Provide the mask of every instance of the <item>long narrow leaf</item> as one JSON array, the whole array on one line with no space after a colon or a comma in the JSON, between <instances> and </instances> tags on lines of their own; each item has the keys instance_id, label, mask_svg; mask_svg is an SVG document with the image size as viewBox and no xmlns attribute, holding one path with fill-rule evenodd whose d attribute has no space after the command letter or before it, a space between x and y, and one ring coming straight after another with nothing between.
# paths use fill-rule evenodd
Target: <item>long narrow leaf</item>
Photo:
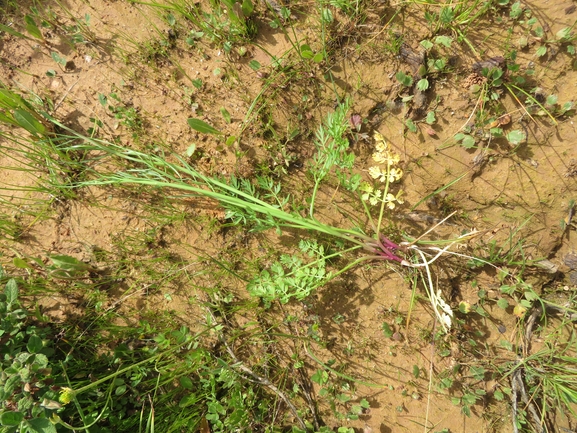
<instances>
[{"instance_id":1,"label":"long narrow leaf","mask_svg":"<svg viewBox=\"0 0 577 433\"><path fill-rule=\"evenodd\" d=\"M3 107L9 109L19 108L24 107L25 103L22 97L14 92L6 88L0 88L0 107Z\"/></svg>"},{"instance_id":2,"label":"long narrow leaf","mask_svg":"<svg viewBox=\"0 0 577 433\"><path fill-rule=\"evenodd\" d=\"M1 31L5 32L13 36L25 39L32 40L34 40L33 39L15 30L8 26L1 24L0 25L0 31Z\"/></svg>"},{"instance_id":3,"label":"long narrow leaf","mask_svg":"<svg viewBox=\"0 0 577 433\"><path fill-rule=\"evenodd\" d=\"M218 135L222 135L222 132L221 132L207 123L199 119L191 118L190 117L187 121L190 127L195 130L202 133L206 133Z\"/></svg>"},{"instance_id":4,"label":"long narrow leaf","mask_svg":"<svg viewBox=\"0 0 577 433\"><path fill-rule=\"evenodd\" d=\"M47 129L32 115L28 112L20 109L14 111L14 118L19 125L20 126L37 137L44 135Z\"/></svg>"},{"instance_id":5,"label":"long narrow leaf","mask_svg":"<svg viewBox=\"0 0 577 433\"><path fill-rule=\"evenodd\" d=\"M29 34L38 39L42 40L44 39L42 34L40 30L36 24L34 20L30 15L26 15L24 18L26 25L26 29Z\"/></svg>"}]
</instances>

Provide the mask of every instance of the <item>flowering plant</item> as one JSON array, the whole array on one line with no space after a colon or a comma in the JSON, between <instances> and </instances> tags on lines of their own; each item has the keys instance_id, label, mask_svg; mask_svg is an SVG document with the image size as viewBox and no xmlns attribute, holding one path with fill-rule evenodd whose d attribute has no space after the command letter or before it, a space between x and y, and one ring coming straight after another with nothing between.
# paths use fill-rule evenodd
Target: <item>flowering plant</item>
<instances>
[{"instance_id":1,"label":"flowering plant","mask_svg":"<svg viewBox=\"0 0 577 433\"><path fill-rule=\"evenodd\" d=\"M281 186L268 177L258 176L254 183L249 179L222 179L203 174L178 155L172 155L173 163L164 155L150 154L124 148L102 140L84 137L84 144L74 150L97 151L112 157L117 161L126 161L132 168L107 173L95 172L93 180L81 182L78 186L131 184L181 192L188 199L192 196L213 199L226 210L226 218L233 224L248 224L252 230L281 229L301 230L305 233L323 235L341 241L332 244L332 248L325 248L314 239L304 245L299 256L285 255L249 280L247 290L264 301L267 306L274 301L285 303L292 299L302 299L337 276L366 261L384 260L415 268L425 267L429 273L428 266L447 250L435 251L437 255L427 262L417 241L396 243L381 232L385 215L403 203L403 191L397 186L403 175L399 156L379 132L374 132L375 148L372 158L375 164L368 169L370 180L359 184L350 180L359 175L352 174L354 156L343 143L347 141L343 135L349 129L345 104L336 115L330 115L317 135L317 154L308 170L314 180L314 189L306 216L291 207L291 198L282 195ZM333 172L338 180L351 190L357 190L374 232L370 235L359 225L349 228L336 227L318 220L314 211L316 192L323 179ZM450 326L449 307L442 303L437 291L430 290L438 317L446 330ZM328 260L362 250L367 252L348 262L342 269L331 271L325 269ZM422 263L417 263L418 257L408 260L403 255L415 252L424 258ZM378 221L373 220L371 206L378 207Z\"/></svg>"},{"instance_id":2,"label":"flowering plant","mask_svg":"<svg viewBox=\"0 0 577 433\"><path fill-rule=\"evenodd\" d=\"M402 169L398 167L400 160L400 156L392 151L382 135L378 132L374 132L374 137L376 144L376 152L372 154L372 159L379 165L371 166L368 170L369 176L378 183L385 185L382 189L368 182L363 182L359 188L363 193L361 197L363 201L369 202L373 207L380 202L382 208L386 207L392 210L396 207L395 203L400 204L404 203L402 196L403 193L401 189L396 195L389 192L391 183L399 181L403 175Z\"/></svg>"},{"instance_id":3,"label":"flowering plant","mask_svg":"<svg viewBox=\"0 0 577 433\"><path fill-rule=\"evenodd\" d=\"M395 195L390 190L392 184L399 181L403 175L403 171L399 166L400 158L399 154L395 153L379 132L374 131L375 151L372 155L372 159L377 165L371 166L368 170L369 176L373 179L372 183L364 182L360 185L361 199L373 206L377 206L380 202L379 217L376 225L377 235L376 242L367 242L365 246L380 258L387 260L396 261L405 266L417 268L424 267L426 271L425 286L437 318L445 333L451 328L453 313L450 307L443 299L441 291L434 288L429 267L438 257L447 251L448 247L442 250L434 247L431 249L438 254L428 262L423 251L415 243L402 242L398 245L379 233L385 209L394 210L398 204L403 204L403 191L399 188ZM412 263L399 257L397 253L399 251L415 251L422 260L420 263Z\"/></svg>"}]
</instances>

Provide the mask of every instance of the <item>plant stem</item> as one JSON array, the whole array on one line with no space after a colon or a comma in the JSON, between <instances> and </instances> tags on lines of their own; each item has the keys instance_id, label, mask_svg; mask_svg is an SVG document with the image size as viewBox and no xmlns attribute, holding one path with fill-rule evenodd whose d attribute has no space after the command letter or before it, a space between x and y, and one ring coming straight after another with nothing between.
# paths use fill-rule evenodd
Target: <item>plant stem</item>
<instances>
[{"instance_id":1,"label":"plant stem","mask_svg":"<svg viewBox=\"0 0 577 433\"><path fill-rule=\"evenodd\" d=\"M362 260L372 259L389 260L405 263L403 259L393 253L400 247L380 234L380 227L384 213L385 199L388 193L390 181L389 177L391 164L387 164L387 176L383 200L381 204L376 237L372 238L357 230L337 228L320 222L311 217L306 218L299 215L286 212L279 206L270 204L221 180L207 176L197 171L178 155L173 155L178 163L169 162L165 156L151 155L123 148L108 142L82 136L83 144L71 145L72 150L88 152L97 152L137 164L142 167L114 173L95 172L96 179L76 183L70 188L93 185L115 185L122 184L145 185L163 189L176 189L199 196L213 199L223 204L244 209L267 216L278 227L293 228L321 233L356 244L351 250L362 247L373 254ZM318 187L320 179L314 185Z\"/></svg>"},{"instance_id":2,"label":"plant stem","mask_svg":"<svg viewBox=\"0 0 577 433\"><path fill-rule=\"evenodd\" d=\"M311 196L310 201L309 214L310 218L314 218L313 214L314 212L314 204L315 202L318 189L321 179L316 179L316 176L315 178L315 182Z\"/></svg>"},{"instance_id":3,"label":"plant stem","mask_svg":"<svg viewBox=\"0 0 577 433\"><path fill-rule=\"evenodd\" d=\"M390 180L390 175L391 163L387 161L387 168L385 188L383 192L383 195L379 212L379 217L378 219L376 231L377 235L377 239L379 238L380 234L381 227L383 215L384 215L384 211L386 200L387 195L388 195Z\"/></svg>"}]
</instances>

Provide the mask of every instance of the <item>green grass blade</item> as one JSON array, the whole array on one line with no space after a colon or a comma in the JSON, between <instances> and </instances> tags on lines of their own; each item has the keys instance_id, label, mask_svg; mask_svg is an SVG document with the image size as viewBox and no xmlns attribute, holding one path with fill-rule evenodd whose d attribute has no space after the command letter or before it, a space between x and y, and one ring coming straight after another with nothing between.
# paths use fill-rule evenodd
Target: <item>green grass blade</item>
<instances>
[{"instance_id":1,"label":"green grass blade","mask_svg":"<svg viewBox=\"0 0 577 433\"><path fill-rule=\"evenodd\" d=\"M0 30L9 34L16 37L31 40L33 39L15 30L10 27L3 24L0 24Z\"/></svg>"},{"instance_id":2,"label":"green grass blade","mask_svg":"<svg viewBox=\"0 0 577 433\"><path fill-rule=\"evenodd\" d=\"M37 137L42 136L46 133L46 128L32 115L28 112L20 109L14 110L14 118L18 124L20 126L25 129L32 134Z\"/></svg>"},{"instance_id":3,"label":"green grass blade","mask_svg":"<svg viewBox=\"0 0 577 433\"><path fill-rule=\"evenodd\" d=\"M426 196L420 200L414 205L412 206L411 211L415 210L420 204L428 200L428 199L450 187L459 181L464 177L466 176L468 172L465 172L460 176L447 184L436 190L430 194Z\"/></svg>"}]
</instances>

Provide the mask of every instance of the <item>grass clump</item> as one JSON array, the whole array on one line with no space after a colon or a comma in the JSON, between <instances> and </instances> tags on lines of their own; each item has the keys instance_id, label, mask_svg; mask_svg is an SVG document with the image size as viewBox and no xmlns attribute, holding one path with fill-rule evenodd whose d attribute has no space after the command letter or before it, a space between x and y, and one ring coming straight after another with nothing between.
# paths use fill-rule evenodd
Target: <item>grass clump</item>
<instances>
[{"instance_id":1,"label":"grass clump","mask_svg":"<svg viewBox=\"0 0 577 433\"><path fill-rule=\"evenodd\" d=\"M119 327L104 332L105 320L99 325L93 321L79 336L71 329L58 331L56 327L41 322L21 305L18 281L2 273L1 279L4 289L0 297L0 311L2 338L1 361L2 381L2 405L0 409L0 421L5 432L28 431L49 433L83 428L102 432L169 431L184 429L196 430L206 420L210 420L213 431L226 431L253 426L268 419L268 405L259 390L246 385L240 376L229 364L228 355L222 358L201 346L202 339L211 333L219 334L217 323L207 324L205 330L195 333L182 325L168 332L158 332L148 322L142 321L135 329ZM118 342L113 349L105 351L97 344L112 338ZM86 338L92 339L92 344L86 344Z\"/></svg>"}]
</instances>

